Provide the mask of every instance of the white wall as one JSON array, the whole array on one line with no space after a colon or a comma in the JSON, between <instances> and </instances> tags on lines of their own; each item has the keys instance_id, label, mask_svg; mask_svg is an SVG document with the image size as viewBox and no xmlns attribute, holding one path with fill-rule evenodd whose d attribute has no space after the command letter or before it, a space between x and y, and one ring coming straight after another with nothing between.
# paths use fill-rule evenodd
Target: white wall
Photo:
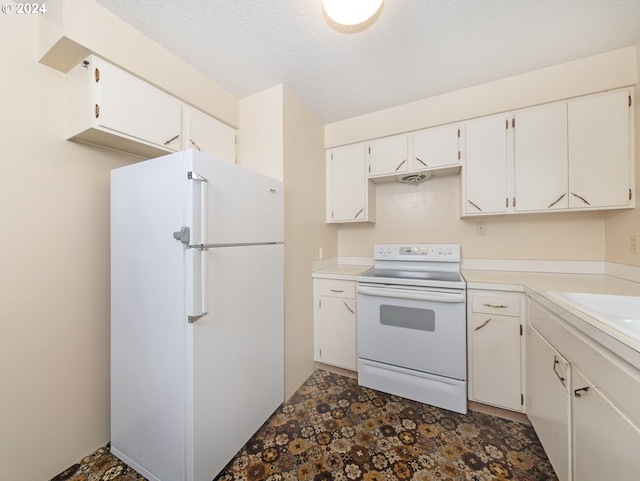
<instances>
[{"instance_id":1,"label":"white wall","mask_svg":"<svg viewBox=\"0 0 640 481\"><path fill-rule=\"evenodd\" d=\"M0 161L0 480L29 481L49 479L109 440L109 170L132 162L130 156L66 141L64 135L65 75L38 63L35 58L36 40L35 15L4 15L0 15L0 136L3 149Z\"/></svg>"}]
</instances>

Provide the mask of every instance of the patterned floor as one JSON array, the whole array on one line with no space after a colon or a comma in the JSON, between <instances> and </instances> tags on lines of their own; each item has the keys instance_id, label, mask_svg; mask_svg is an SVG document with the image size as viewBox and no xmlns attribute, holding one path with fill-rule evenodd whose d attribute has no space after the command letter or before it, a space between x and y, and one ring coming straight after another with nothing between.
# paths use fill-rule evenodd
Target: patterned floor
<instances>
[{"instance_id":1,"label":"patterned floor","mask_svg":"<svg viewBox=\"0 0 640 481\"><path fill-rule=\"evenodd\" d=\"M284 404L234 458L215 481L426 481L430 480L499 481L509 480L538 481L557 479L531 426L475 412L462 415L357 386L357 380L318 369L288 402ZM124 481L145 479L110 455L106 446L51 481Z\"/></svg>"}]
</instances>

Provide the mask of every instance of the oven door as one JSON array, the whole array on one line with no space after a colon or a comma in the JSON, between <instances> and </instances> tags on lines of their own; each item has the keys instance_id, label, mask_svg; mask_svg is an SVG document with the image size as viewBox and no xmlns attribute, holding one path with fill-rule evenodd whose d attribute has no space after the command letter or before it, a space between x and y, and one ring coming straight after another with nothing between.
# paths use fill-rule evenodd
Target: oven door
<instances>
[{"instance_id":1,"label":"oven door","mask_svg":"<svg viewBox=\"0 0 640 481\"><path fill-rule=\"evenodd\" d=\"M466 380L466 311L465 304L466 296L464 290L455 290L383 285L357 284L357 312L358 354L359 358L365 359L462 380Z\"/></svg>"}]
</instances>

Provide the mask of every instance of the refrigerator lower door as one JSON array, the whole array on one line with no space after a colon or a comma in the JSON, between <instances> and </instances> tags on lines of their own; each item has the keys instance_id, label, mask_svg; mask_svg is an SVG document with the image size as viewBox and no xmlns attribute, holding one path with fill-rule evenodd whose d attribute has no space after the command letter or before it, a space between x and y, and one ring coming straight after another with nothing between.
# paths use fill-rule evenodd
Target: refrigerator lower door
<instances>
[{"instance_id":1,"label":"refrigerator lower door","mask_svg":"<svg viewBox=\"0 0 640 481\"><path fill-rule=\"evenodd\" d=\"M214 248L207 250L209 313L195 323L188 325L187 340L187 352L192 352L188 380L190 386L187 390L188 428L192 433L186 439L194 444L186 449L193 452L193 456L188 462L187 479L197 481L211 481L279 406L284 398L284 367L283 244L273 245Z\"/></svg>"}]
</instances>

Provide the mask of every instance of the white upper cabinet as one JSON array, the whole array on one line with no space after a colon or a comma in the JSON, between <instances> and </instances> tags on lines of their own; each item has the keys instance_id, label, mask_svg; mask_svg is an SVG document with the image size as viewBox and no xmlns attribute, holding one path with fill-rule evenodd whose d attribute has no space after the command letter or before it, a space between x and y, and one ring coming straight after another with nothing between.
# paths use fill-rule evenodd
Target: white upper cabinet
<instances>
[{"instance_id":1,"label":"white upper cabinet","mask_svg":"<svg viewBox=\"0 0 640 481\"><path fill-rule=\"evenodd\" d=\"M200 111L188 105L183 105L183 124L182 149L192 148L214 156L232 163L236 163L236 133L235 129Z\"/></svg>"},{"instance_id":2,"label":"white upper cabinet","mask_svg":"<svg viewBox=\"0 0 640 481\"><path fill-rule=\"evenodd\" d=\"M180 149L181 119L181 102L162 91L97 57L91 56L68 74L68 107L69 139L100 145L146 157L157 156Z\"/></svg>"},{"instance_id":3,"label":"white upper cabinet","mask_svg":"<svg viewBox=\"0 0 640 481\"><path fill-rule=\"evenodd\" d=\"M423 171L448 166L459 166L461 158L461 149L460 144L464 126L456 124L448 124L419 131L412 134L414 151L409 168L412 171Z\"/></svg>"},{"instance_id":4,"label":"white upper cabinet","mask_svg":"<svg viewBox=\"0 0 640 481\"><path fill-rule=\"evenodd\" d=\"M466 123L465 149L466 153L463 176L463 214L469 215L478 214L492 214L505 213L507 209L507 133L509 125L509 117L505 114L479 118Z\"/></svg>"},{"instance_id":5,"label":"white upper cabinet","mask_svg":"<svg viewBox=\"0 0 640 481\"><path fill-rule=\"evenodd\" d=\"M569 129L568 134L569 156L569 206L573 208L606 207L630 206L633 193L633 174L631 158L630 127L632 121L631 94L629 90L621 90L574 100L568 102L568 111Z\"/></svg>"},{"instance_id":6,"label":"white upper cabinet","mask_svg":"<svg viewBox=\"0 0 640 481\"><path fill-rule=\"evenodd\" d=\"M399 174L407 172L408 168L408 138L407 134L374 140L370 142L367 147L368 161L368 173L371 178L383 176L387 176L391 174Z\"/></svg>"},{"instance_id":7,"label":"white upper cabinet","mask_svg":"<svg viewBox=\"0 0 640 481\"><path fill-rule=\"evenodd\" d=\"M556 103L518 111L514 115L514 126L515 199L512 203L517 212L568 208L567 190L568 180L567 149L567 109L565 103Z\"/></svg>"},{"instance_id":8,"label":"white upper cabinet","mask_svg":"<svg viewBox=\"0 0 640 481\"><path fill-rule=\"evenodd\" d=\"M327 223L350 222L370 222L374 221L375 208L374 187L367 177L366 168L365 143L359 143L331 149L326 152Z\"/></svg>"}]
</instances>

